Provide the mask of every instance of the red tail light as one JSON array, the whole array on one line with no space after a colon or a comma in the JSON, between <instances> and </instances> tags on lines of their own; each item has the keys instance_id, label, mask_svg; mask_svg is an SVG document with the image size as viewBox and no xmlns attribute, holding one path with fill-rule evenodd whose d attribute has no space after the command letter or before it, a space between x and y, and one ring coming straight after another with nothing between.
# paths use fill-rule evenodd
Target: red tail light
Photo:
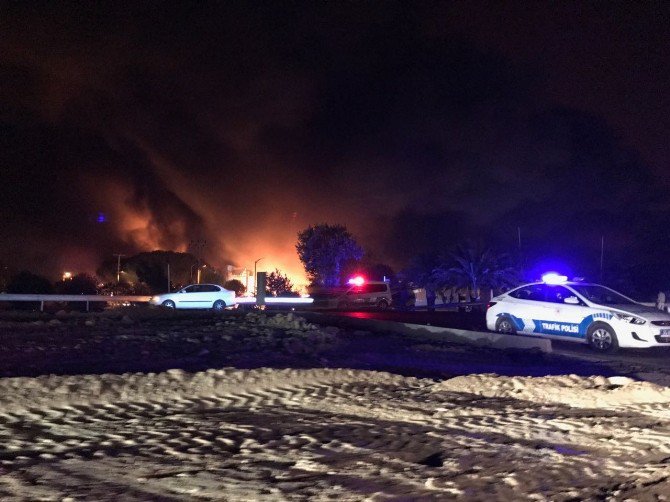
<instances>
[{"instance_id":1,"label":"red tail light","mask_svg":"<svg viewBox=\"0 0 670 502\"><path fill-rule=\"evenodd\" d=\"M493 306L496 305L497 302L488 302L486 306L486 308L487 310Z\"/></svg>"}]
</instances>

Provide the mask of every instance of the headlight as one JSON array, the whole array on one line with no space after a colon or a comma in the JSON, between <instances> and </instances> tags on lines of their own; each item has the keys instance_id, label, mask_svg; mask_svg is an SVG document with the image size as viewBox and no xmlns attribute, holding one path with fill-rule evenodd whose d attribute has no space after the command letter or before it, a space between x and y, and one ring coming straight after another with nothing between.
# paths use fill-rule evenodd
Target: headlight
<instances>
[{"instance_id":1,"label":"headlight","mask_svg":"<svg viewBox=\"0 0 670 502\"><path fill-rule=\"evenodd\" d=\"M646 320L639 318L629 314L625 314L613 312L614 317L620 320L621 320L634 324L641 325L646 323Z\"/></svg>"}]
</instances>

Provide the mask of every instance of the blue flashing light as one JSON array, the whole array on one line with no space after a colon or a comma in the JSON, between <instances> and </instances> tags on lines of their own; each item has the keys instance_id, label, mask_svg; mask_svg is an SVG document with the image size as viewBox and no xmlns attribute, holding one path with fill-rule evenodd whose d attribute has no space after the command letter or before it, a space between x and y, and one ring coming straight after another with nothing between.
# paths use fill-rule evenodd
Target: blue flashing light
<instances>
[{"instance_id":1,"label":"blue flashing light","mask_svg":"<svg viewBox=\"0 0 670 502\"><path fill-rule=\"evenodd\" d=\"M558 274L554 272L550 272L543 275L541 280L546 284L554 285L563 284L568 280L567 276Z\"/></svg>"}]
</instances>

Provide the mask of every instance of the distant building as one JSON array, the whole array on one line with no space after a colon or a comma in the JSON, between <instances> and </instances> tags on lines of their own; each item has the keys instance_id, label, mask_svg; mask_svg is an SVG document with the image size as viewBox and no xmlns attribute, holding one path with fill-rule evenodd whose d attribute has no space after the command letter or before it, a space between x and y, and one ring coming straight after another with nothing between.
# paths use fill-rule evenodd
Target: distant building
<instances>
[{"instance_id":1,"label":"distant building","mask_svg":"<svg viewBox=\"0 0 670 502\"><path fill-rule=\"evenodd\" d=\"M234 280L238 280L245 286L247 294L252 294L254 290L255 286L255 279L253 276L253 271L245 267L235 267L232 265L226 265L226 272L225 281Z\"/></svg>"}]
</instances>

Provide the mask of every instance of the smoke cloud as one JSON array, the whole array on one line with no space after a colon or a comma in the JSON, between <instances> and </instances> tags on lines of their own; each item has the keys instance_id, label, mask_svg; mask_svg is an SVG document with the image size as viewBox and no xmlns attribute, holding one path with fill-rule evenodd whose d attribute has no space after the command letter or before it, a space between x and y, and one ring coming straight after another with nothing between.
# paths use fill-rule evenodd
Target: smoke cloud
<instances>
[{"instance_id":1,"label":"smoke cloud","mask_svg":"<svg viewBox=\"0 0 670 502\"><path fill-rule=\"evenodd\" d=\"M537 61L515 58L486 45L478 29L468 34L450 27L462 14L385 2L383 10L366 4L256 5L146 7L131 3L123 8L81 4L6 8L0 51L0 153L3 209L1 255L15 266L52 274L64 268L91 271L110 255L160 249L187 251L192 240L206 241L201 257L214 264L252 267L258 258L265 269L279 268L300 283L305 275L295 253L296 233L311 223L344 223L376 258L399 268L421 250L450 247L458 239L475 234L513 247L518 226L539 246L557 232L583 242L608 230L622 249L632 237L618 228L655 204L659 211L667 211L656 173L591 110L571 109L547 96L547 74Z\"/></svg>"}]
</instances>

